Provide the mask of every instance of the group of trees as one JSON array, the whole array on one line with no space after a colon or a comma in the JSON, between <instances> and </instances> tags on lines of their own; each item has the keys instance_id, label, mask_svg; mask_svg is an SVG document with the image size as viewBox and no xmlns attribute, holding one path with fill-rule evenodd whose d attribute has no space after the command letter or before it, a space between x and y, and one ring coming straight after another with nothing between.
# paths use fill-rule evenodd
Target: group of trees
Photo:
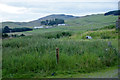
<instances>
[{"instance_id":1,"label":"group of trees","mask_svg":"<svg viewBox=\"0 0 120 80\"><path fill-rule=\"evenodd\" d=\"M15 32L20 32L27 31L31 31L33 29L29 28L14 28L12 29L7 26L5 26L2 31L2 33L6 33Z\"/></svg>"},{"instance_id":2,"label":"group of trees","mask_svg":"<svg viewBox=\"0 0 120 80\"><path fill-rule=\"evenodd\" d=\"M41 21L41 25L46 25L51 26L60 24L64 24L64 20L62 19L52 19L54 20L49 20Z\"/></svg>"},{"instance_id":3,"label":"group of trees","mask_svg":"<svg viewBox=\"0 0 120 80\"><path fill-rule=\"evenodd\" d=\"M2 36L2 38L15 37L20 37L25 36L25 34L17 35L19 34L14 34L8 35L7 33L3 33Z\"/></svg>"}]
</instances>

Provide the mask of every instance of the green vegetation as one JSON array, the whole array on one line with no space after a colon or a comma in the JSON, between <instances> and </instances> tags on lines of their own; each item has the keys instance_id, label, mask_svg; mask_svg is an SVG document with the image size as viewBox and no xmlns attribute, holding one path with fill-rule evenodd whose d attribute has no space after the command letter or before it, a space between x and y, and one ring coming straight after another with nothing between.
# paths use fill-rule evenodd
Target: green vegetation
<instances>
[{"instance_id":1,"label":"green vegetation","mask_svg":"<svg viewBox=\"0 0 120 80\"><path fill-rule=\"evenodd\" d=\"M7 26L5 26L2 31L2 33L9 33L11 29Z\"/></svg>"},{"instance_id":2,"label":"green vegetation","mask_svg":"<svg viewBox=\"0 0 120 80\"><path fill-rule=\"evenodd\" d=\"M2 74L3 72L3 78L41 78L48 77L46 78L55 77L61 77L59 76L66 77L78 77L78 75L85 74L90 74L95 75L95 73L93 72L100 71L109 67L116 66L118 65L118 36L118 32L115 28L114 24L116 17L111 17L109 16L103 17L103 15L90 15L92 16L88 16L71 20L65 20L66 23L71 25L65 26L60 26L53 28L45 29L41 29L19 33L17 33L24 37L19 37L7 39L4 39L2 44L3 48L3 66L2 64L3 69ZM55 51L56 47L59 48L59 64L56 63L56 53ZM90 36L93 38L91 39L85 39L86 36ZM82 77L86 77L88 76L84 76ZM28 35L26 36L23 35Z\"/></svg>"},{"instance_id":3,"label":"green vegetation","mask_svg":"<svg viewBox=\"0 0 120 80\"><path fill-rule=\"evenodd\" d=\"M3 29L2 33L6 33L15 32L20 32L27 31L31 31L33 29L27 28L14 28L12 29L7 26L6 25Z\"/></svg>"},{"instance_id":4,"label":"green vegetation","mask_svg":"<svg viewBox=\"0 0 120 80\"><path fill-rule=\"evenodd\" d=\"M31 28L35 26L40 26L41 25L40 22L42 21L56 19L54 18L59 19L61 19L66 20L78 18L78 17L70 15L60 14L52 14L54 15L49 15L45 17L41 18L40 18L37 20L32 21L28 22L4 22L0 23L0 26L2 23L2 26L9 26L11 28L15 28L26 27Z\"/></svg>"},{"instance_id":5,"label":"green vegetation","mask_svg":"<svg viewBox=\"0 0 120 80\"><path fill-rule=\"evenodd\" d=\"M113 10L115 11L110 11L106 13L105 12L105 16L110 15L116 15L116 16L120 15L120 10Z\"/></svg>"},{"instance_id":6,"label":"green vegetation","mask_svg":"<svg viewBox=\"0 0 120 80\"><path fill-rule=\"evenodd\" d=\"M118 43L114 42L112 46L113 47L109 47L107 43L107 41L101 40L86 41L82 41L66 40L62 41L58 39L48 39L41 37L38 35L36 36L31 36L18 38L5 40L3 42L3 77L9 77L7 78L14 77L18 77L23 74L24 75L20 77L25 77L24 74L27 75L29 73L33 73L37 74L38 72L41 76L39 77L50 76L53 72L66 71L73 71L83 73L93 72L94 71L105 68L105 67L109 67L114 65L117 64L117 57L118 53L117 50L118 50L116 45L114 45ZM57 46L60 50L60 59L59 64L56 64L55 49ZM31 76L27 76L30 77L35 77L35 75ZM8 54L8 50L10 50L9 52Z\"/></svg>"},{"instance_id":7,"label":"green vegetation","mask_svg":"<svg viewBox=\"0 0 120 80\"><path fill-rule=\"evenodd\" d=\"M66 21L66 24L68 24L72 26L79 26L77 27L82 26L84 26L84 28L89 28L87 29L92 28L90 29L94 28L92 29L96 28L100 28L105 26L113 24L111 25L113 25L117 19L117 16L105 16L102 14L99 14L95 15L90 15L79 18L78 18L71 20Z\"/></svg>"},{"instance_id":8,"label":"green vegetation","mask_svg":"<svg viewBox=\"0 0 120 80\"><path fill-rule=\"evenodd\" d=\"M3 39L4 38L8 37L8 34L4 33L2 35Z\"/></svg>"},{"instance_id":9,"label":"green vegetation","mask_svg":"<svg viewBox=\"0 0 120 80\"><path fill-rule=\"evenodd\" d=\"M55 19L51 20L41 21L41 25L47 25L51 26L60 24L64 24L64 20L62 19Z\"/></svg>"},{"instance_id":10,"label":"green vegetation","mask_svg":"<svg viewBox=\"0 0 120 80\"><path fill-rule=\"evenodd\" d=\"M81 37L82 39L86 39L86 36L90 36L95 39L117 39L118 38L117 34L118 36L118 32L116 30L112 29L113 30L106 30L94 31L90 31L82 34Z\"/></svg>"},{"instance_id":11,"label":"green vegetation","mask_svg":"<svg viewBox=\"0 0 120 80\"><path fill-rule=\"evenodd\" d=\"M66 37L69 36L67 37L71 36L71 33L69 32L56 31L54 32L48 32L44 34L41 34L41 36L49 39L52 38L54 39L55 37L55 39L58 38L62 37Z\"/></svg>"},{"instance_id":12,"label":"green vegetation","mask_svg":"<svg viewBox=\"0 0 120 80\"><path fill-rule=\"evenodd\" d=\"M9 26L11 28L15 28L26 27L31 28L35 26L40 26L40 22L46 20L54 19L56 18L65 20L65 23L69 25L70 27L70 29L69 28L68 26L69 31L71 29L72 27L72 30L85 30L90 29L99 28L112 24L114 24L118 17L116 16L105 16L102 14L99 14L95 15L90 15L82 17L78 17L63 15L65 16L61 15L52 15L38 19L38 20L27 22L3 22L1 23L3 27L5 26Z\"/></svg>"},{"instance_id":13,"label":"green vegetation","mask_svg":"<svg viewBox=\"0 0 120 80\"><path fill-rule=\"evenodd\" d=\"M100 28L90 30L86 32L78 33L71 36L70 38L75 40L76 39L86 39L86 36L90 36L94 39L118 39L118 31L115 26L116 25L111 25L107 26Z\"/></svg>"},{"instance_id":14,"label":"green vegetation","mask_svg":"<svg viewBox=\"0 0 120 80\"><path fill-rule=\"evenodd\" d=\"M111 29L116 29L116 26L114 25L109 25L101 28L93 29L93 31L100 30Z\"/></svg>"}]
</instances>

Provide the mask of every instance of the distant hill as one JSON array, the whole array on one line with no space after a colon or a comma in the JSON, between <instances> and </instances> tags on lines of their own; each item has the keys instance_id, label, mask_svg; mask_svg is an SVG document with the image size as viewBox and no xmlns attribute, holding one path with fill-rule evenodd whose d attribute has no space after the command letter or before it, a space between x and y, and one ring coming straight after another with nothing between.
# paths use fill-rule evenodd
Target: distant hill
<instances>
[{"instance_id":1,"label":"distant hill","mask_svg":"<svg viewBox=\"0 0 120 80\"><path fill-rule=\"evenodd\" d=\"M113 10L115 11L110 11L104 14L105 16L110 15L117 15L115 16L120 15L120 10Z\"/></svg>"},{"instance_id":2,"label":"distant hill","mask_svg":"<svg viewBox=\"0 0 120 80\"><path fill-rule=\"evenodd\" d=\"M32 21L28 22L3 22L2 24L3 28L4 26L15 27L27 27L40 26L40 22L44 20L46 20L55 19L55 18L67 20L71 19L80 18L75 16L70 15L60 14L52 14L54 15L49 15L45 17L40 18L37 20Z\"/></svg>"},{"instance_id":3,"label":"distant hill","mask_svg":"<svg viewBox=\"0 0 120 80\"><path fill-rule=\"evenodd\" d=\"M117 16L110 16L112 15L108 16L104 16L104 14L97 14L89 15L81 17L72 16L72 15L57 14L52 14L54 15L49 15L45 17L40 18L37 20L32 21L28 22L3 22L2 26L5 27L3 26L8 26L12 28L13 26L13 28L16 27L29 27L40 26L40 21L45 20L54 19L55 18L64 19L66 24L69 24L67 25L71 26L75 28L75 26L77 30L78 27L81 27L85 29L92 28L97 28L102 27L108 25L115 24L116 19L117 21Z\"/></svg>"},{"instance_id":4,"label":"distant hill","mask_svg":"<svg viewBox=\"0 0 120 80\"><path fill-rule=\"evenodd\" d=\"M72 26L81 27L79 26L84 27L87 29L88 28L96 28L94 27L98 28L109 25L114 24L116 23L117 17L118 16L110 16L112 15L108 16L104 16L104 14L92 14L94 15L89 15L81 17L82 18L73 19L66 21L66 24L68 24Z\"/></svg>"},{"instance_id":5,"label":"distant hill","mask_svg":"<svg viewBox=\"0 0 120 80\"><path fill-rule=\"evenodd\" d=\"M59 14L52 14L54 15L49 15L45 17L38 19L39 20L47 20L57 18L66 20L71 19L79 18L79 17L71 15Z\"/></svg>"}]
</instances>

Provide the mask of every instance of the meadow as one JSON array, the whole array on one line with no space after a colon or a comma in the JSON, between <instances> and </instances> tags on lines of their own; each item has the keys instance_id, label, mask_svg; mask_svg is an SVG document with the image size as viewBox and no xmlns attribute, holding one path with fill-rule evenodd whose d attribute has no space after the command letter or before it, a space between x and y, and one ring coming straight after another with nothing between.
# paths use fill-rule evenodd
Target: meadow
<instances>
[{"instance_id":1,"label":"meadow","mask_svg":"<svg viewBox=\"0 0 120 80\"><path fill-rule=\"evenodd\" d=\"M88 28L86 22L84 26L81 26L83 25L77 26L77 24L73 26L63 26L47 29L41 29L25 32L21 32L24 34L29 34L29 35L22 37L4 39L2 43L3 51L3 55L2 53L3 58L2 65L3 68L2 73L2 77L5 78L45 78L58 76L59 78L59 74L62 74L66 76L68 74L76 74L81 73L86 74L91 73L97 71L103 70L109 67L117 66L118 64L118 31L114 28L111 29L107 28L106 30L106 24L101 24L103 23L99 24L103 26L99 27L100 30L92 30L94 29L98 29L99 28L94 25L96 24L93 24L93 29ZM59 48L59 62L57 65L56 58L56 48ZM85 36L88 36L86 35L92 36L93 39L86 39ZM114 25L115 24L110 22L110 24Z\"/></svg>"},{"instance_id":2,"label":"meadow","mask_svg":"<svg viewBox=\"0 0 120 80\"><path fill-rule=\"evenodd\" d=\"M117 65L118 48L117 47L117 40L111 40L112 42L112 46L110 47L108 46L108 42L109 40L89 40L85 41L85 40L80 41L70 40L63 40L51 38L51 39L37 35L38 36L33 36L21 37L13 39L3 40L3 77L9 77L7 78L16 77L35 77L35 74L39 73L41 75L38 77L44 77L48 75L50 75L55 72L56 74L65 71L69 73L74 72L86 73L95 71L100 69L104 69L105 67L109 67L115 65ZM55 51L56 47L58 47L60 51L60 59L59 64L56 64L56 56ZM34 75L32 74L35 73Z\"/></svg>"}]
</instances>

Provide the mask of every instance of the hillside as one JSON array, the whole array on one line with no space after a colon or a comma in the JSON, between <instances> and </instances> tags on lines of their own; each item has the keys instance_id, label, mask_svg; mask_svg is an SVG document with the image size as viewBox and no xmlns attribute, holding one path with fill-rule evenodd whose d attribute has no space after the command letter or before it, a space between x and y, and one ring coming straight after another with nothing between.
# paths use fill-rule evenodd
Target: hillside
<instances>
[{"instance_id":1,"label":"hillside","mask_svg":"<svg viewBox=\"0 0 120 80\"><path fill-rule=\"evenodd\" d=\"M118 30L116 29L115 22L117 18L117 16L105 16L102 14L98 14L94 15L89 15L78 18L70 19L65 19L65 24L69 24L66 26L58 26L53 28L33 29L32 31L8 33L1 36L4 36L2 40L2 49L3 53L2 57L2 78L6 79L9 78L62 78L79 78L77 77L84 78L95 78L100 77L105 78L110 77L115 78L118 76L116 70L117 70L118 62ZM19 27L22 27L27 25L34 26L40 23L39 21L47 18L42 18L35 21L31 21L27 23L23 22L24 23L14 22L10 22L8 23L14 25L11 27L15 27L15 25L19 25ZM93 38L91 39L86 39L86 36L90 36ZM110 67L115 67L111 71Z\"/></svg>"},{"instance_id":2,"label":"hillside","mask_svg":"<svg viewBox=\"0 0 120 80\"><path fill-rule=\"evenodd\" d=\"M39 26L40 25L40 21L48 19L54 19L55 18L64 19L66 24L68 24L69 26L73 26L72 27L77 29L78 27L82 27L86 29L94 27L92 28L96 27L94 28L102 27L107 25L114 24L117 19L117 16L104 16L103 14L89 15L81 17L76 17L74 16L61 14L57 15L53 14L55 15L51 15L41 18L40 18L37 20L32 21L28 22L3 22L2 26L5 27L3 26L16 27L28 27Z\"/></svg>"},{"instance_id":3,"label":"hillside","mask_svg":"<svg viewBox=\"0 0 120 80\"><path fill-rule=\"evenodd\" d=\"M37 20L47 20L57 18L67 20L72 19L79 18L79 17L71 15L59 14L52 14L54 15L49 15L45 17L44 17Z\"/></svg>"},{"instance_id":4,"label":"hillside","mask_svg":"<svg viewBox=\"0 0 120 80\"><path fill-rule=\"evenodd\" d=\"M106 13L105 12L105 16L110 15L117 15L115 16L120 15L120 10L113 10L115 11L110 11Z\"/></svg>"},{"instance_id":5,"label":"hillside","mask_svg":"<svg viewBox=\"0 0 120 80\"><path fill-rule=\"evenodd\" d=\"M4 26L15 27L27 27L40 26L40 21L45 20L55 19L55 18L67 20L72 19L78 18L78 17L70 15L60 14L52 14L54 15L49 15L45 17L40 18L37 20L32 21L28 22L3 22L2 24L3 28Z\"/></svg>"},{"instance_id":6,"label":"hillside","mask_svg":"<svg viewBox=\"0 0 120 80\"><path fill-rule=\"evenodd\" d=\"M99 26L104 25L102 26L107 25L114 24L116 22L117 18L117 16L105 16L102 14L97 14L95 15L90 15L84 16L80 18L70 20L69 19L66 23L72 26L89 26L87 25L92 26L97 26L95 27Z\"/></svg>"}]
</instances>

